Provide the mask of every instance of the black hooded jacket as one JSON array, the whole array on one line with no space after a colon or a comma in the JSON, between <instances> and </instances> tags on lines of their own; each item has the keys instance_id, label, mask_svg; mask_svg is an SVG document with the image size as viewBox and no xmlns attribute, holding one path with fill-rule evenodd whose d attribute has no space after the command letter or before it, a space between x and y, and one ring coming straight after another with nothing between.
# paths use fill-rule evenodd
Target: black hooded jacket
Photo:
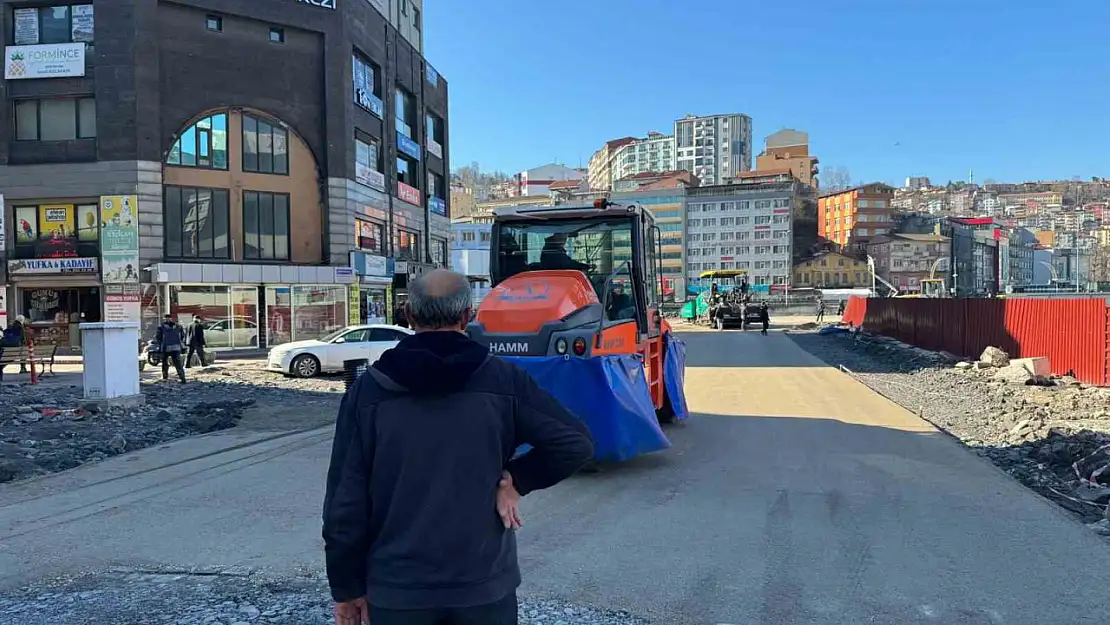
<instances>
[{"instance_id":1,"label":"black hooded jacket","mask_svg":"<svg viewBox=\"0 0 1110 625\"><path fill-rule=\"evenodd\" d=\"M552 486L571 475L594 455L587 428L517 366L490 354L486 348L457 332L424 332L404 339L398 346L384 353L377 363L353 385L343 399L337 423L324 506L324 539L329 580L334 600L343 601L365 596L371 604L391 610L481 606L503 599L520 584L514 532L504 529L496 509L496 493L502 470L508 470L520 495ZM513 460L514 450L523 443L534 446L529 453Z\"/></svg>"}]
</instances>

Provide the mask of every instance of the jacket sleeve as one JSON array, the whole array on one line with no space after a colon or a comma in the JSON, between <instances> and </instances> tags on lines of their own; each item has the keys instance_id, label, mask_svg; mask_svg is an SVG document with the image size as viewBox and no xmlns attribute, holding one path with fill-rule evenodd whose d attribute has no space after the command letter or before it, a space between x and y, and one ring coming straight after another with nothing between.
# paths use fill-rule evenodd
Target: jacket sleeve
<instances>
[{"instance_id":1,"label":"jacket sleeve","mask_svg":"<svg viewBox=\"0 0 1110 625\"><path fill-rule=\"evenodd\" d=\"M160 347L164 344L164 329L163 325L159 325L156 330L155 340L156 344Z\"/></svg>"},{"instance_id":2,"label":"jacket sleeve","mask_svg":"<svg viewBox=\"0 0 1110 625\"><path fill-rule=\"evenodd\" d=\"M366 596L367 578L366 564L370 541L368 527L370 508L368 485L373 452L373 425L361 423L358 397L365 383L359 380L344 397L340 407L327 479L323 513L323 539L325 544L326 570L333 599L339 603Z\"/></svg>"},{"instance_id":3,"label":"jacket sleeve","mask_svg":"<svg viewBox=\"0 0 1110 625\"><path fill-rule=\"evenodd\" d=\"M512 476L515 488L522 495L550 487L571 476L593 457L594 447L588 428L548 393L537 385L527 373L517 369L514 420L516 436L514 448L524 444L532 445L533 450L509 462L506 468Z\"/></svg>"}]
</instances>

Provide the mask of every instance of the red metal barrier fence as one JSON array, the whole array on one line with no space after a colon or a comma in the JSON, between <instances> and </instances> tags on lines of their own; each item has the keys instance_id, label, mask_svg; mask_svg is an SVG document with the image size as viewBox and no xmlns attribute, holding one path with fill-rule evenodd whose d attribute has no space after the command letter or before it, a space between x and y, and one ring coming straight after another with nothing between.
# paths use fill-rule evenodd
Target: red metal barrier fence
<instances>
[{"instance_id":1,"label":"red metal barrier fence","mask_svg":"<svg viewBox=\"0 0 1110 625\"><path fill-rule=\"evenodd\" d=\"M848 303L843 319L870 332L887 336L926 349L947 351L962 357L975 358L988 346L1000 347L1012 357L1048 357L1053 374L1073 374L1084 382L1104 385L1110 383L1110 316L1105 299L874 299L853 297Z\"/></svg>"}]
</instances>

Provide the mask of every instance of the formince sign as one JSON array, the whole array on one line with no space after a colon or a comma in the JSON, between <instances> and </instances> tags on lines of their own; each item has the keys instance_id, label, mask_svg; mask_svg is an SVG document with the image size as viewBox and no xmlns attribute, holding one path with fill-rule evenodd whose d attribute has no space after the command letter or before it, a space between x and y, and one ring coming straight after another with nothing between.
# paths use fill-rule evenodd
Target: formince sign
<instances>
[{"instance_id":1,"label":"formince sign","mask_svg":"<svg viewBox=\"0 0 1110 625\"><path fill-rule=\"evenodd\" d=\"M337 0L296 0L297 2L311 5L323 8L335 9Z\"/></svg>"}]
</instances>

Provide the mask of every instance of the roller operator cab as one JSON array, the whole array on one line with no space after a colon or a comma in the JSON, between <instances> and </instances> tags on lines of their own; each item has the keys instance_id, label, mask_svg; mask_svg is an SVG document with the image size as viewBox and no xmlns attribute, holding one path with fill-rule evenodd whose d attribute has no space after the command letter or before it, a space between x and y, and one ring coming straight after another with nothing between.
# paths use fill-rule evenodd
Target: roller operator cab
<instances>
[{"instance_id":1,"label":"roller operator cab","mask_svg":"<svg viewBox=\"0 0 1110 625\"><path fill-rule=\"evenodd\" d=\"M662 377L664 338L670 329L659 313L661 278L660 236L651 212L634 204L622 205L600 200L587 206L518 207L495 212L491 236L490 274L494 287L484 299L467 331L473 339L488 345L492 353L509 356L588 358L600 356L641 354L655 409L662 409L665 399Z\"/></svg>"}]
</instances>

